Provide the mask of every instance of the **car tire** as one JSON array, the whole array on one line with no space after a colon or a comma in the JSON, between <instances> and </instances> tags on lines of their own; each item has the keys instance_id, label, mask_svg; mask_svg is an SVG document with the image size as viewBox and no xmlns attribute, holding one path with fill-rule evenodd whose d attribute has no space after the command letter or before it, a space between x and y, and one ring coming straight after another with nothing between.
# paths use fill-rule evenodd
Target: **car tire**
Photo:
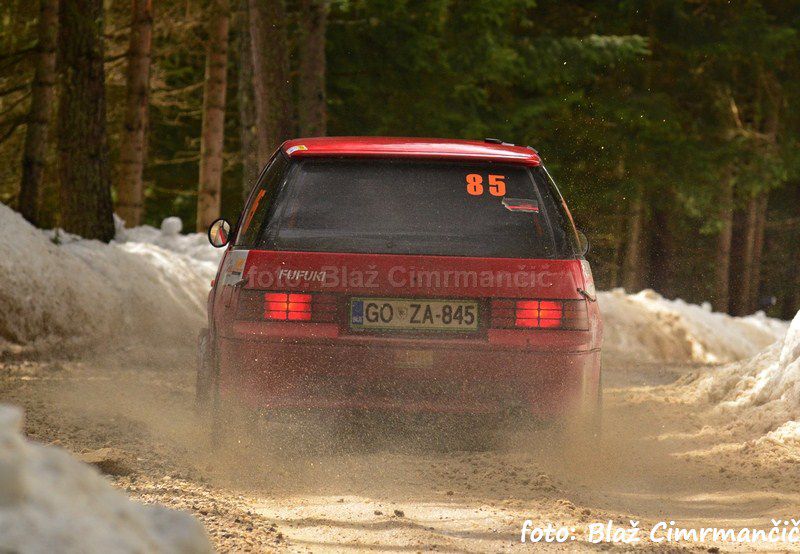
<instances>
[{"instance_id":1,"label":"car tire","mask_svg":"<svg viewBox=\"0 0 800 554\"><path fill-rule=\"evenodd\" d=\"M592 447L600 447L602 443L603 419L603 395L602 378L598 384L597 392L595 400L592 406L581 415L580 426L579 430L582 442Z\"/></svg>"},{"instance_id":2,"label":"car tire","mask_svg":"<svg viewBox=\"0 0 800 554\"><path fill-rule=\"evenodd\" d=\"M203 426L208 425L212 449L218 448L222 443L222 438L224 434L225 421L224 410L221 402L219 384L218 359L212 336L208 329L202 329L198 336L197 351L197 364L195 393L195 412L202 420Z\"/></svg>"},{"instance_id":3,"label":"car tire","mask_svg":"<svg viewBox=\"0 0 800 554\"><path fill-rule=\"evenodd\" d=\"M223 430L224 427L223 422L222 411L217 402L215 402L211 410L210 438L211 448L215 451L222 447L224 435Z\"/></svg>"},{"instance_id":4,"label":"car tire","mask_svg":"<svg viewBox=\"0 0 800 554\"><path fill-rule=\"evenodd\" d=\"M197 343L196 375L195 392L195 410L198 415L203 416L208 414L211 405L214 358L209 329L204 329L199 332Z\"/></svg>"}]
</instances>

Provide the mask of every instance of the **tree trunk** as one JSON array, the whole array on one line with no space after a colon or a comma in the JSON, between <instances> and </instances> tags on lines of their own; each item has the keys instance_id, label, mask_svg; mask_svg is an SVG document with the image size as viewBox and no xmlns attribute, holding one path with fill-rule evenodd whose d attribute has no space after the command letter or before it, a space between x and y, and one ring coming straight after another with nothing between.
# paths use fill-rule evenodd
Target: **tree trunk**
<instances>
[{"instance_id":1,"label":"tree trunk","mask_svg":"<svg viewBox=\"0 0 800 554\"><path fill-rule=\"evenodd\" d=\"M784 100L779 82L775 75L760 68L758 75L759 91L764 105L761 111L764 115L761 123L764 139L763 148L767 154L779 155L778 135L781 119L781 112ZM762 190L751 202L755 202L755 228L753 232L752 261L746 297L748 313L758 309L759 303L761 268L761 261L764 242L766 216L769 194L769 190Z\"/></svg>"},{"instance_id":2,"label":"tree trunk","mask_svg":"<svg viewBox=\"0 0 800 554\"><path fill-rule=\"evenodd\" d=\"M259 164L264 164L279 145L291 136L292 122L292 113L285 9L284 0L249 0L249 13L253 59L253 67Z\"/></svg>"},{"instance_id":3,"label":"tree trunk","mask_svg":"<svg viewBox=\"0 0 800 554\"><path fill-rule=\"evenodd\" d=\"M791 306L791 310L784 319L791 319L795 317L800 310L800 271L796 271L793 273L794 279L794 295L789 302L789 306ZM794 259L794 267L800 267L800 244L798 244L795 250Z\"/></svg>"},{"instance_id":4,"label":"tree trunk","mask_svg":"<svg viewBox=\"0 0 800 554\"><path fill-rule=\"evenodd\" d=\"M24 148L22 174L19 201L19 210L24 217L34 225L39 225L39 197L46 157L48 133L55 87L56 46L58 38L58 0L41 0L38 27L38 41L30 111L28 116Z\"/></svg>"},{"instance_id":5,"label":"tree trunk","mask_svg":"<svg viewBox=\"0 0 800 554\"><path fill-rule=\"evenodd\" d=\"M793 268L793 271L789 271L791 280L790 283L791 291L784 303L782 313L782 318L786 320L790 320L794 318L800 310L800 272L795 269L800 266L800 240L796 240L793 258L793 264L788 266Z\"/></svg>"},{"instance_id":6,"label":"tree trunk","mask_svg":"<svg viewBox=\"0 0 800 554\"><path fill-rule=\"evenodd\" d=\"M673 230L670 219L670 214L662 206L656 205L652 207L651 224L647 226L649 234L647 258L647 266L648 270L646 282L648 287L667 297L675 297L675 290L673 289L675 262L680 260L675 260L673 245L674 245ZM667 193L674 201L676 192L672 189L667 189Z\"/></svg>"},{"instance_id":7,"label":"tree trunk","mask_svg":"<svg viewBox=\"0 0 800 554\"><path fill-rule=\"evenodd\" d=\"M641 264L642 252L641 254L642 230L644 217L643 188L640 184L635 192L631 200L628 222L626 251L623 266L623 286L627 292L635 292L639 290L641 279Z\"/></svg>"},{"instance_id":8,"label":"tree trunk","mask_svg":"<svg viewBox=\"0 0 800 554\"><path fill-rule=\"evenodd\" d=\"M126 112L120 147L120 179L118 189L117 213L125 222L128 227L141 225L143 206L143 190L142 175L146 150L145 139L147 121L153 16L152 0L132 0L132 19L129 44L126 95Z\"/></svg>"},{"instance_id":9,"label":"tree trunk","mask_svg":"<svg viewBox=\"0 0 800 554\"><path fill-rule=\"evenodd\" d=\"M620 286L620 269L624 261L624 218L615 218L613 225L613 253L609 270L609 277L608 288L612 289Z\"/></svg>"},{"instance_id":10,"label":"tree trunk","mask_svg":"<svg viewBox=\"0 0 800 554\"><path fill-rule=\"evenodd\" d=\"M238 103L240 119L240 132L242 164L242 196L245 201L259 173L259 163L258 159L253 84L253 62L252 45L250 36L248 0L240 0L238 16L239 81L238 86Z\"/></svg>"},{"instance_id":11,"label":"tree trunk","mask_svg":"<svg viewBox=\"0 0 800 554\"><path fill-rule=\"evenodd\" d=\"M759 307L759 300L761 269L761 262L764 243L766 215L769 193L768 191L763 191L758 196L756 210L756 222L755 237L753 249L753 260L749 286L748 305L748 312L756 311Z\"/></svg>"},{"instance_id":12,"label":"tree trunk","mask_svg":"<svg viewBox=\"0 0 800 554\"><path fill-rule=\"evenodd\" d=\"M329 0L302 0L301 5L301 18L302 36L299 46L299 55L300 59L299 72L298 111L300 132L301 136L324 136L327 131L327 115L325 82L326 76L326 61L325 54L327 21L329 9Z\"/></svg>"},{"instance_id":13,"label":"tree trunk","mask_svg":"<svg viewBox=\"0 0 800 554\"><path fill-rule=\"evenodd\" d=\"M800 309L800 271L796 268L800 268L800 226L796 222L794 227L790 227L787 240L780 246L784 251L788 248L785 277L787 285L786 292L781 304L781 318L785 320L792 320ZM793 215L796 221L800 218L800 182L790 181L788 185L794 192Z\"/></svg>"},{"instance_id":14,"label":"tree trunk","mask_svg":"<svg viewBox=\"0 0 800 554\"><path fill-rule=\"evenodd\" d=\"M229 19L227 0L215 0L209 21L209 40L205 75L199 182L197 217L196 227L199 232L204 232L213 221L219 217L223 160L225 101L227 81L227 58Z\"/></svg>"},{"instance_id":15,"label":"tree trunk","mask_svg":"<svg viewBox=\"0 0 800 554\"><path fill-rule=\"evenodd\" d=\"M103 31L103 0L63 0L59 12L59 45L60 94L58 126L61 226L64 230L87 238L110 241L115 233L111 198L106 119Z\"/></svg>"},{"instance_id":16,"label":"tree trunk","mask_svg":"<svg viewBox=\"0 0 800 554\"><path fill-rule=\"evenodd\" d=\"M748 200L746 215L745 226L743 230L743 238L741 262L741 270L739 278L740 283L737 289L738 294L734 298L735 314L740 316L749 314L750 309L749 302L750 296L757 229L758 197L753 193Z\"/></svg>"},{"instance_id":17,"label":"tree trunk","mask_svg":"<svg viewBox=\"0 0 800 554\"><path fill-rule=\"evenodd\" d=\"M722 185L722 192L720 200L720 212L721 228L717 240L717 247L715 261L715 285L716 293L713 299L713 306L716 311L724 313L730 312L730 277L733 224L733 178L726 178Z\"/></svg>"}]
</instances>

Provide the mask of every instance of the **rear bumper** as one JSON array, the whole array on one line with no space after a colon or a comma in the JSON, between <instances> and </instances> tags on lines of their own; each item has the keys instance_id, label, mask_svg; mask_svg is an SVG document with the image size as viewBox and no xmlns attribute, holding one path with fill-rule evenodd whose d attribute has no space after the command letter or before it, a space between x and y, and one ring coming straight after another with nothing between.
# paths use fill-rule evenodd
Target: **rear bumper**
<instances>
[{"instance_id":1,"label":"rear bumper","mask_svg":"<svg viewBox=\"0 0 800 554\"><path fill-rule=\"evenodd\" d=\"M389 340L345 341L336 338L311 340L232 338L219 339L220 357L220 389L222 396L255 408L270 409L363 409L379 411L484 414L524 411L540 417L559 417L593 404L597 397L600 375L600 349L574 350L535 350L464 341L393 341Z\"/></svg>"}]
</instances>

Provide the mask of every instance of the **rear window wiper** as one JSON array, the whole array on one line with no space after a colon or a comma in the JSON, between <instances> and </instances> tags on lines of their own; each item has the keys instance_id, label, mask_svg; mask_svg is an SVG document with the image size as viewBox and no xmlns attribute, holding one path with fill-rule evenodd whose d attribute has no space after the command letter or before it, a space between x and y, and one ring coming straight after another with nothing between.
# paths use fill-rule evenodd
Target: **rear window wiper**
<instances>
[{"instance_id":1,"label":"rear window wiper","mask_svg":"<svg viewBox=\"0 0 800 554\"><path fill-rule=\"evenodd\" d=\"M502 201L503 206L510 211L514 212L539 213L539 206L537 201L533 199L513 198L504 197Z\"/></svg>"}]
</instances>

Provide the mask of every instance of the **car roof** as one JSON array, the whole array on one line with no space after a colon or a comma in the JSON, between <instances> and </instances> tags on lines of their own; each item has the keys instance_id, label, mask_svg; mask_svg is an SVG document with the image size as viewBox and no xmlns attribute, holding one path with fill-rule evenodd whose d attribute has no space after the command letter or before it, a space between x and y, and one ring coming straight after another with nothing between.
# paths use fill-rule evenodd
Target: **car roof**
<instances>
[{"instance_id":1,"label":"car roof","mask_svg":"<svg viewBox=\"0 0 800 554\"><path fill-rule=\"evenodd\" d=\"M320 157L364 157L446 159L501 162L537 166L541 164L541 160L537 152L529 147L518 146L490 139L482 141L428 138L388 137L317 137L293 139L282 144L282 151L291 158Z\"/></svg>"}]
</instances>

